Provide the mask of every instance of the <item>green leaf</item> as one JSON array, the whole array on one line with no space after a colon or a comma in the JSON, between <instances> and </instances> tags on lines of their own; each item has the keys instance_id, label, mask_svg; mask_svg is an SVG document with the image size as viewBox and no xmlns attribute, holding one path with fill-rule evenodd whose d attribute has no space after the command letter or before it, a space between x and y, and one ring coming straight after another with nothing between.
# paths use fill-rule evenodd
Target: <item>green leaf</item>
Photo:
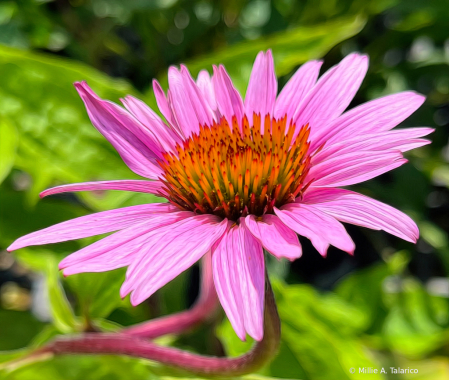
<instances>
[{"instance_id":1,"label":"green leaf","mask_svg":"<svg viewBox=\"0 0 449 380\"><path fill-rule=\"evenodd\" d=\"M449 337L449 331L448 327L449 319L449 304L448 300L430 296L422 287L420 283L416 280L411 278L404 278L399 285L399 291L392 290L384 295L385 301L390 308L389 312L382 331L388 346L393 350L398 351L405 355L413 357L421 356L431 352L445 345Z\"/></svg>"},{"instance_id":2,"label":"green leaf","mask_svg":"<svg viewBox=\"0 0 449 380\"><path fill-rule=\"evenodd\" d=\"M386 277L390 274L388 267L384 263L380 263L352 274L343 279L338 285L335 291L342 299L358 308L365 313L367 320L366 329L375 328L375 324L380 320L381 322L387 313L387 309L383 302L382 295L382 283Z\"/></svg>"},{"instance_id":3,"label":"green leaf","mask_svg":"<svg viewBox=\"0 0 449 380\"><path fill-rule=\"evenodd\" d=\"M279 380L274 378L253 374L249 375L247 375L239 377L227 377L226 380L235 380L239 379L244 380ZM193 377L182 377L164 376L160 376L160 380L181 380L185 379L196 380L203 379L205 378ZM284 378L283 378L285 380L289 380Z\"/></svg>"},{"instance_id":4,"label":"green leaf","mask_svg":"<svg viewBox=\"0 0 449 380\"><path fill-rule=\"evenodd\" d=\"M59 272L56 258L53 254L46 250L35 250L23 249L16 253L16 256L23 265L35 271L39 271L45 274L53 323L60 332L67 333L74 332L78 329L76 320L72 309L67 299L63 288L59 280Z\"/></svg>"},{"instance_id":5,"label":"green leaf","mask_svg":"<svg viewBox=\"0 0 449 380\"><path fill-rule=\"evenodd\" d=\"M1 232L0 237L0 244L4 247L6 247L19 237L26 234L66 220L78 217L86 214L86 210L78 205L54 198L50 198L40 202L33 207L27 206L26 196L23 191L15 191L7 186L7 180L1 185L0 192L0 228ZM56 251L60 251L62 248L66 250L75 250L79 247L79 243L75 242L69 242L51 246Z\"/></svg>"},{"instance_id":6,"label":"green leaf","mask_svg":"<svg viewBox=\"0 0 449 380\"><path fill-rule=\"evenodd\" d=\"M336 290L337 294L364 312L369 319L369 323L366 327L367 340L371 346L380 349L388 349L413 357L424 355L443 346L449 337L449 303L447 299L429 295L417 280L410 277L405 277L402 272L406 270L406 264L409 259L403 250L390 256L387 260L387 264L383 263L364 269L349 276L340 283Z\"/></svg>"},{"instance_id":7,"label":"green leaf","mask_svg":"<svg viewBox=\"0 0 449 380\"><path fill-rule=\"evenodd\" d=\"M31 362L25 360L17 365L4 366L2 379L7 380L19 379L22 380L71 380L100 379L117 380L127 378L137 380L159 379L159 377L153 374L149 365L138 359L129 358L122 356L83 356L78 355L74 356L66 356L56 357L50 360Z\"/></svg>"},{"instance_id":8,"label":"green leaf","mask_svg":"<svg viewBox=\"0 0 449 380\"><path fill-rule=\"evenodd\" d=\"M117 332L119 331L124 327L116 323L110 321L106 319L96 319L92 321L92 325L97 328L101 331L106 332Z\"/></svg>"},{"instance_id":9,"label":"green leaf","mask_svg":"<svg viewBox=\"0 0 449 380\"><path fill-rule=\"evenodd\" d=\"M47 325L44 329L40 330L42 331L34 337L29 347L32 348L38 348L42 346L46 343L51 340L55 337L60 334L60 332L56 327L55 325Z\"/></svg>"},{"instance_id":10,"label":"green leaf","mask_svg":"<svg viewBox=\"0 0 449 380\"><path fill-rule=\"evenodd\" d=\"M324 23L311 26L301 26L254 40L234 44L220 51L185 62L192 75L197 75L201 69L211 70L212 65L224 64L236 88L244 95L252 66L258 52L263 50L272 49L277 76L289 74L296 66L309 60L321 57L331 48L340 42L359 33L365 24L365 19L360 16L349 18L343 18ZM165 86L167 82L166 76L162 76L161 81Z\"/></svg>"},{"instance_id":11,"label":"green leaf","mask_svg":"<svg viewBox=\"0 0 449 380\"><path fill-rule=\"evenodd\" d=\"M95 129L90 122L83 104L73 86L73 82L86 80L100 96L115 101L129 93L139 96L131 86L122 80L114 80L88 66L65 59L52 57L0 46L0 69L2 73L0 80L0 118L12 121L19 134L19 141L15 166L31 175L34 181L29 193L30 200L35 202L40 191L52 185L101 179L114 179L137 178L126 166L110 144ZM81 194L82 199L91 207L101 209L116 207L133 195L125 192L106 192L99 194ZM147 202L154 202L157 197L147 196ZM0 161L5 160L4 154L11 155L0 151Z\"/></svg>"},{"instance_id":12,"label":"green leaf","mask_svg":"<svg viewBox=\"0 0 449 380\"><path fill-rule=\"evenodd\" d=\"M120 287L124 280L124 269L117 270L99 273L81 273L67 277L66 281L72 291L76 294L77 300L79 302L82 315L89 320L96 318L102 318L106 317L116 308L121 305L128 305L128 302L123 301L120 297Z\"/></svg>"},{"instance_id":13,"label":"green leaf","mask_svg":"<svg viewBox=\"0 0 449 380\"><path fill-rule=\"evenodd\" d=\"M63 356L51 358L42 358L41 361L34 361L25 359L21 362L17 361L26 352L11 352L9 353L0 354L0 362L6 362L2 359L16 360L16 362L2 364L0 368L0 374L4 380L14 380L18 379L23 380L73 380L98 379L119 380L123 379L144 380L184 380L188 379L193 380L201 378L191 376L175 369L164 367L152 362L124 356L100 355L91 355ZM273 378L252 374L247 376L227 378L229 380L276 380Z\"/></svg>"},{"instance_id":14,"label":"green leaf","mask_svg":"<svg viewBox=\"0 0 449 380\"><path fill-rule=\"evenodd\" d=\"M426 240L431 246L437 249L443 249L448 247L448 240L447 233L436 225L430 222L424 221L420 223L420 231L422 238Z\"/></svg>"},{"instance_id":15,"label":"green leaf","mask_svg":"<svg viewBox=\"0 0 449 380\"><path fill-rule=\"evenodd\" d=\"M0 351L0 376L2 373L3 368L4 370L5 364L3 363L8 363L16 360L19 359L29 353L29 349L16 349L18 350L6 351Z\"/></svg>"},{"instance_id":16,"label":"green leaf","mask_svg":"<svg viewBox=\"0 0 449 380\"><path fill-rule=\"evenodd\" d=\"M30 312L7 310L0 309L0 351L5 350L12 350L21 348L29 344L32 339L42 328L44 324L36 319Z\"/></svg>"},{"instance_id":17,"label":"green leaf","mask_svg":"<svg viewBox=\"0 0 449 380\"><path fill-rule=\"evenodd\" d=\"M358 338L358 333L365 324L364 314L349 304L332 294L320 295L310 287L305 285L285 286L279 283L274 283L274 290L277 297L283 332L282 338L297 359L308 378L325 380L330 378L347 379L356 379L359 374L350 374L349 367L374 367L376 363L367 354L366 349ZM373 373L372 378L377 379L382 377ZM272 373L276 376L280 375Z\"/></svg>"},{"instance_id":18,"label":"green leaf","mask_svg":"<svg viewBox=\"0 0 449 380\"><path fill-rule=\"evenodd\" d=\"M436 356L428 359L416 361L408 360L402 357L398 362L398 367L403 368L407 368L416 369L419 371L414 374L408 374L400 375L402 379L407 380L447 380L449 377L449 358L442 356ZM398 375L392 375L395 376L400 376Z\"/></svg>"},{"instance_id":19,"label":"green leaf","mask_svg":"<svg viewBox=\"0 0 449 380\"><path fill-rule=\"evenodd\" d=\"M368 356L366 347L362 343L358 336L360 332L367 325L366 315L358 309L334 294L319 294L312 287L305 285L286 286L276 280L272 282L282 326L282 332L280 354L272 363L262 370L264 374L280 377L291 377L295 375L305 379L321 380L336 379L357 379L357 374L352 375L348 370L352 367L373 367L376 363ZM224 344L227 354L238 355L248 351L252 342L240 342L229 323L225 322L218 330L218 334ZM373 374L372 379L382 379L379 375Z\"/></svg>"},{"instance_id":20,"label":"green leaf","mask_svg":"<svg viewBox=\"0 0 449 380\"><path fill-rule=\"evenodd\" d=\"M254 341L251 337L247 336L246 341L242 342L237 336L232 326L226 317L223 322L217 327L216 332L217 335L223 343L227 355L232 356L239 356L244 354L249 351L254 343Z\"/></svg>"},{"instance_id":21,"label":"green leaf","mask_svg":"<svg viewBox=\"0 0 449 380\"><path fill-rule=\"evenodd\" d=\"M14 164L16 153L17 146L18 142L18 138L16 129L12 123L8 119L4 118L0 121L0 184L6 177L9 173Z\"/></svg>"}]
</instances>

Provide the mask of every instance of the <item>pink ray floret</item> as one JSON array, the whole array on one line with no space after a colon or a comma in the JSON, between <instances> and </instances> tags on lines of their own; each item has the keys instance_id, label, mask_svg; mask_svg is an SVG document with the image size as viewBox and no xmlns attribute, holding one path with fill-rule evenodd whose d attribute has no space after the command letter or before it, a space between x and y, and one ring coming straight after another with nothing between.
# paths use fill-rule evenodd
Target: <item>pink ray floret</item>
<instances>
[{"instance_id":1,"label":"pink ray floret","mask_svg":"<svg viewBox=\"0 0 449 380\"><path fill-rule=\"evenodd\" d=\"M203 69L195 82L185 66L170 68L168 74L169 89L166 94L157 81L152 82L157 104L164 120L143 102L131 96L122 99L123 107L99 98L85 82L75 84L93 124L114 147L131 170L145 179L92 182L65 185L45 190L41 196L67 192L102 190L121 190L155 194L167 199L168 203L148 204L105 211L64 222L19 238L9 247L9 251L28 246L60 242L108 233L112 234L66 257L59 265L65 275L87 272L100 272L127 266L126 278L121 289L121 297L131 294L131 303L136 306L192 265L208 252L212 252L212 271L218 297L237 335L244 341L247 334L259 341L263 336L265 274L264 249L279 259L295 260L303 254L298 234L308 238L320 254L325 256L330 244L352 255L356 247L341 222L384 231L410 242L416 242L419 236L418 227L407 215L388 205L341 187L363 182L400 166L406 162L403 152L429 144L423 137L432 132L431 128L393 129L420 107L424 100L422 95L409 91L383 97L345 111L362 83L368 67L368 56L353 53L319 77L322 61L311 61L300 67L279 94L271 50L259 53L255 61L244 100L236 89L223 66L213 67L213 76Z\"/></svg>"}]
</instances>

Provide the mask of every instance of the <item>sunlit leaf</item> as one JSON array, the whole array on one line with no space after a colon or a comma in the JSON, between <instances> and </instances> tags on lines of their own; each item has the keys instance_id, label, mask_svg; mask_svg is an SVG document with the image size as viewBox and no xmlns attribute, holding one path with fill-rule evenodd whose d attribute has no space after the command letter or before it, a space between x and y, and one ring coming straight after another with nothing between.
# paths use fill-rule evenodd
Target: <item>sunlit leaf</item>
<instances>
[{"instance_id":1,"label":"sunlit leaf","mask_svg":"<svg viewBox=\"0 0 449 380\"><path fill-rule=\"evenodd\" d=\"M414 357L428 353L444 345L449 338L448 320L449 304L445 299L442 304L437 297L430 297L418 282L410 278L406 278L400 284L400 291L385 294L386 302L390 309L384 325L383 331L386 341L391 348L404 354ZM435 315L441 307L445 308L446 320L437 321Z\"/></svg>"},{"instance_id":2,"label":"sunlit leaf","mask_svg":"<svg viewBox=\"0 0 449 380\"><path fill-rule=\"evenodd\" d=\"M58 330L65 333L74 332L77 330L77 323L70 304L67 299L63 288L59 280L59 273L55 256L45 250L33 250L22 249L16 254L18 259L23 265L28 267L35 271L39 271L45 273L51 313L53 318L53 322Z\"/></svg>"},{"instance_id":3,"label":"sunlit leaf","mask_svg":"<svg viewBox=\"0 0 449 380\"><path fill-rule=\"evenodd\" d=\"M356 375L349 372L350 367L371 367L375 365L375 361L367 354L366 349L357 336L357 332L366 325L365 315L357 309L333 294L320 294L307 285L286 286L276 281L273 285L281 322L282 340L280 352L288 358L288 365L282 365L284 359L280 358L264 369L262 373L280 377L290 376L294 373L299 375L303 374L306 379L318 379L326 380L331 378L342 379L357 379ZM241 354L248 351L252 342L240 342L227 321L218 331L228 353L235 355ZM379 375L373 374L373 378L382 379Z\"/></svg>"},{"instance_id":4,"label":"sunlit leaf","mask_svg":"<svg viewBox=\"0 0 449 380\"><path fill-rule=\"evenodd\" d=\"M277 75L281 76L289 73L298 65L312 59L320 58L332 47L338 43L356 34L363 28L365 21L364 17L358 16L354 18L343 18L312 26L301 26L269 36L265 36L255 40L243 42L206 56L185 62L192 74L196 76L202 68L211 71L211 65L223 64L229 73L236 88L244 95L252 65L258 52L263 50L272 49ZM160 77L163 84L167 83L166 76Z\"/></svg>"},{"instance_id":5,"label":"sunlit leaf","mask_svg":"<svg viewBox=\"0 0 449 380\"><path fill-rule=\"evenodd\" d=\"M405 380L445 380L449 378L449 361L447 357L441 356L436 356L436 357L429 359L414 361L402 359L398 362L399 366L404 369L409 368L417 371L416 373L402 374L401 377ZM392 369L387 369L390 371Z\"/></svg>"},{"instance_id":6,"label":"sunlit leaf","mask_svg":"<svg viewBox=\"0 0 449 380\"><path fill-rule=\"evenodd\" d=\"M383 302L382 297L382 281L390 274L387 265L380 263L352 274L343 279L338 285L336 289L336 293L349 303L357 307L364 312L368 319L367 328L375 328L374 324L381 322L387 313L386 307Z\"/></svg>"},{"instance_id":7,"label":"sunlit leaf","mask_svg":"<svg viewBox=\"0 0 449 380\"><path fill-rule=\"evenodd\" d=\"M2 73L0 80L0 116L9 118L18 131L19 139L18 153L15 166L30 174L34 180L30 195L32 200L37 201L37 194L45 188L56 184L103 179L120 179L137 177L125 165L111 146L92 126L82 103L73 86L73 82L86 80L100 96L116 101L127 93L136 94L132 87L123 81L110 79L105 75L85 65L64 59L51 57L13 49L2 46L0 50L0 69ZM131 196L125 192L106 193L100 194L82 194L83 199L92 207L101 209L115 207ZM148 196L148 202L154 201L154 197Z\"/></svg>"},{"instance_id":8,"label":"sunlit leaf","mask_svg":"<svg viewBox=\"0 0 449 380\"><path fill-rule=\"evenodd\" d=\"M102 318L107 317L116 307L126 303L120 297L119 289L124 279L124 270L116 270L112 271L99 273L83 273L70 276L65 278L72 291L76 294L77 300L80 306L80 312L82 316L88 319L97 318Z\"/></svg>"},{"instance_id":9,"label":"sunlit leaf","mask_svg":"<svg viewBox=\"0 0 449 380\"><path fill-rule=\"evenodd\" d=\"M0 121L0 184L8 174L13 166L15 158L18 140L17 132L14 126L8 119L4 118L4 119Z\"/></svg>"}]
</instances>

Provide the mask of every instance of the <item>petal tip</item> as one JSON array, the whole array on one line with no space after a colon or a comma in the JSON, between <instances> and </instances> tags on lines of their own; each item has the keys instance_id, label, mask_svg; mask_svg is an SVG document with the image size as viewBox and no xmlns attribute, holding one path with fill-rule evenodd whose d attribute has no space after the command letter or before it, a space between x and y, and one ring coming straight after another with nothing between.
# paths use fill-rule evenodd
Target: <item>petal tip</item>
<instances>
[{"instance_id":1,"label":"petal tip","mask_svg":"<svg viewBox=\"0 0 449 380\"><path fill-rule=\"evenodd\" d=\"M129 291L128 290L124 288L124 286L126 282L124 283L123 283L121 288L120 289L119 293L121 298L123 299L124 298L128 295Z\"/></svg>"},{"instance_id":2,"label":"petal tip","mask_svg":"<svg viewBox=\"0 0 449 380\"><path fill-rule=\"evenodd\" d=\"M47 189L39 193L39 197L42 199L48 196L49 195L51 195L51 188L49 189Z\"/></svg>"},{"instance_id":3,"label":"petal tip","mask_svg":"<svg viewBox=\"0 0 449 380\"><path fill-rule=\"evenodd\" d=\"M146 298L143 298L136 293L136 291L134 291L131 293L130 302L133 307L135 307L142 303Z\"/></svg>"},{"instance_id":4,"label":"petal tip","mask_svg":"<svg viewBox=\"0 0 449 380\"><path fill-rule=\"evenodd\" d=\"M74 86L78 91L83 90L81 91L86 91L90 88L86 81L82 80L84 81L80 81L74 82Z\"/></svg>"},{"instance_id":5,"label":"petal tip","mask_svg":"<svg viewBox=\"0 0 449 380\"><path fill-rule=\"evenodd\" d=\"M62 269L62 273L65 279L67 277L72 273L68 273L70 272L66 269L64 269L63 271Z\"/></svg>"},{"instance_id":6,"label":"petal tip","mask_svg":"<svg viewBox=\"0 0 449 380\"><path fill-rule=\"evenodd\" d=\"M258 331L252 332L250 335L253 339L260 342L263 338L264 334L263 328Z\"/></svg>"},{"instance_id":7,"label":"petal tip","mask_svg":"<svg viewBox=\"0 0 449 380\"><path fill-rule=\"evenodd\" d=\"M76 87L80 87L88 84L87 83L85 80L81 80L83 81L76 81L72 84Z\"/></svg>"},{"instance_id":8,"label":"petal tip","mask_svg":"<svg viewBox=\"0 0 449 380\"><path fill-rule=\"evenodd\" d=\"M162 91L162 88L158 81L155 79L153 79L152 82L153 90L157 90L156 89L159 91Z\"/></svg>"},{"instance_id":9,"label":"petal tip","mask_svg":"<svg viewBox=\"0 0 449 380\"><path fill-rule=\"evenodd\" d=\"M30 244L24 243L23 244L22 238L18 238L18 239L14 241L11 245L6 248L6 251L9 252L15 251L22 248L26 247Z\"/></svg>"},{"instance_id":10,"label":"petal tip","mask_svg":"<svg viewBox=\"0 0 449 380\"><path fill-rule=\"evenodd\" d=\"M234 331L239 339L243 342L246 342L246 332L242 325L240 328L236 328L236 326L233 326L235 325L231 323L232 327L233 327Z\"/></svg>"},{"instance_id":11,"label":"petal tip","mask_svg":"<svg viewBox=\"0 0 449 380\"><path fill-rule=\"evenodd\" d=\"M426 99L426 96L417 92L413 91L411 92L413 93L415 98L419 101L420 101L422 105Z\"/></svg>"},{"instance_id":12,"label":"petal tip","mask_svg":"<svg viewBox=\"0 0 449 380\"><path fill-rule=\"evenodd\" d=\"M168 77L170 81L170 78L177 78L180 74L180 72L178 68L174 66L170 66L168 70Z\"/></svg>"}]
</instances>

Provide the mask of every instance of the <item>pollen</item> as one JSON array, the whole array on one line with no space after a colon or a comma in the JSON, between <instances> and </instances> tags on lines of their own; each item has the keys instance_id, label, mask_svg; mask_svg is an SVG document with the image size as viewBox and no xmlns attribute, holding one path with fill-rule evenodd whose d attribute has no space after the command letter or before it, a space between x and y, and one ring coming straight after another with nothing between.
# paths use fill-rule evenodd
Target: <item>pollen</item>
<instances>
[{"instance_id":1,"label":"pollen","mask_svg":"<svg viewBox=\"0 0 449 380\"><path fill-rule=\"evenodd\" d=\"M309 125L304 125L298 132L294 123L287 127L287 118L277 119L272 118L268 114L262 122L260 115L254 114L253 125L249 125L248 118L244 116L241 129L234 116L231 126L225 118L209 126L200 126L199 134L194 134L180 145L176 145L176 152L163 153L164 160L159 162L164 171L162 182L164 183L163 194L170 202L184 210L213 214L236 221L240 217L252 214L259 217L267 213L273 213L273 208L294 201L309 185L303 183L310 167L309 144L308 139L310 131Z\"/></svg>"}]
</instances>

